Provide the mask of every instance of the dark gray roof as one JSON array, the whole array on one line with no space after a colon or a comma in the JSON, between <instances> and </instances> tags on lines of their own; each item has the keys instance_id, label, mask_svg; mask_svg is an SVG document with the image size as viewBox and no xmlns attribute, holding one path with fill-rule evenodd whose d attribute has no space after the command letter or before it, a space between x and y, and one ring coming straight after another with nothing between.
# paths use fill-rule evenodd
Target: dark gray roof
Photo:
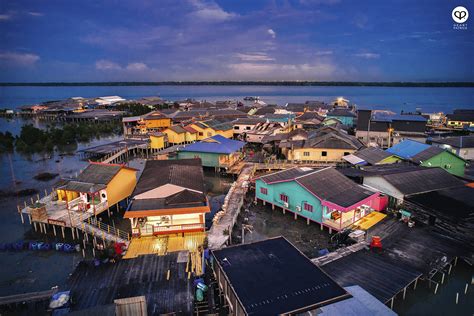
<instances>
[{"instance_id":1,"label":"dark gray roof","mask_svg":"<svg viewBox=\"0 0 474 316\"><path fill-rule=\"evenodd\" d=\"M262 176L257 179L260 179L266 183L269 183L289 181L293 180L297 177L313 172L314 172L314 170L310 168L305 168L296 167L282 171L276 172L268 175Z\"/></svg>"},{"instance_id":2,"label":"dark gray roof","mask_svg":"<svg viewBox=\"0 0 474 316\"><path fill-rule=\"evenodd\" d=\"M394 173L382 175L383 178L405 195L409 195L422 193L454 187L461 187L465 185L463 181L460 180L443 169L441 168L422 168L422 169L411 171Z\"/></svg>"},{"instance_id":3,"label":"dark gray roof","mask_svg":"<svg viewBox=\"0 0 474 316\"><path fill-rule=\"evenodd\" d=\"M132 196L134 196L169 183L188 188L197 191L204 192L203 177L203 173L200 159L183 159L179 160L147 160L143 171Z\"/></svg>"},{"instance_id":4,"label":"dark gray roof","mask_svg":"<svg viewBox=\"0 0 474 316\"><path fill-rule=\"evenodd\" d=\"M351 135L345 134L341 132L335 132L331 131L328 133L319 133L317 130L316 133L310 133L307 140L301 143L295 143L295 147L298 148L297 146L302 146L299 148L317 148L340 149L347 149L358 150L364 146L358 139Z\"/></svg>"},{"instance_id":5,"label":"dark gray roof","mask_svg":"<svg viewBox=\"0 0 474 316\"><path fill-rule=\"evenodd\" d=\"M379 162L388 157L392 156L393 155L377 147L369 147L360 150L353 154L356 156L362 159L368 163L373 165Z\"/></svg>"},{"instance_id":6,"label":"dark gray roof","mask_svg":"<svg viewBox=\"0 0 474 316\"><path fill-rule=\"evenodd\" d=\"M114 306L115 299L139 296L144 295L146 298L148 315L160 315L170 313L174 313L178 315L191 315L193 311L193 293L192 279L186 278L186 263L178 260L179 252L172 252L163 256L151 255L144 255L133 259L119 260L113 264L109 263L95 266L86 261L81 261L77 266L65 285L63 290L71 290L71 294L74 298L74 303L72 307L72 311L92 309L87 315L100 315L95 308L110 305ZM116 315L114 309L112 315ZM167 275L171 276L168 281Z\"/></svg>"},{"instance_id":7,"label":"dark gray roof","mask_svg":"<svg viewBox=\"0 0 474 316\"><path fill-rule=\"evenodd\" d=\"M167 209L192 207L203 206L207 205L206 197L204 194L188 190L184 190L172 195L165 198L143 199L133 199L127 211L155 210Z\"/></svg>"},{"instance_id":8,"label":"dark gray roof","mask_svg":"<svg viewBox=\"0 0 474 316\"><path fill-rule=\"evenodd\" d=\"M347 109L340 108L336 108L327 113L328 116L334 116L339 117L337 116L350 117L356 117L356 114L353 112Z\"/></svg>"},{"instance_id":9,"label":"dark gray roof","mask_svg":"<svg viewBox=\"0 0 474 316\"><path fill-rule=\"evenodd\" d=\"M259 123L267 121L263 118L257 117L249 117L247 118L239 118L232 124L237 125L241 124L244 125L250 125Z\"/></svg>"},{"instance_id":10,"label":"dark gray roof","mask_svg":"<svg viewBox=\"0 0 474 316\"><path fill-rule=\"evenodd\" d=\"M77 176L77 180L80 182L92 183L97 184L108 184L112 179L119 171L123 167L119 165L106 164L96 163L91 163Z\"/></svg>"},{"instance_id":11,"label":"dark gray roof","mask_svg":"<svg viewBox=\"0 0 474 316\"><path fill-rule=\"evenodd\" d=\"M435 146L431 146L410 158L415 163L421 163L439 154L444 152L445 150Z\"/></svg>"},{"instance_id":12,"label":"dark gray roof","mask_svg":"<svg viewBox=\"0 0 474 316\"><path fill-rule=\"evenodd\" d=\"M351 297L347 292L323 272L289 242L283 236L258 242L230 247L211 251L215 259L216 268L223 272L243 306L247 315L270 315L293 314L314 309L347 298Z\"/></svg>"},{"instance_id":13,"label":"dark gray roof","mask_svg":"<svg viewBox=\"0 0 474 316\"><path fill-rule=\"evenodd\" d=\"M321 199L331 202L343 207L348 207L374 194L375 193L357 184L345 176L334 168L326 168L297 178L296 181L305 187L309 191L316 195Z\"/></svg>"},{"instance_id":14,"label":"dark gray roof","mask_svg":"<svg viewBox=\"0 0 474 316\"><path fill-rule=\"evenodd\" d=\"M474 135L472 136L464 136L450 137L438 139L434 139L433 138L432 143L444 144L449 145L453 147L460 148L474 148Z\"/></svg>"},{"instance_id":15,"label":"dark gray roof","mask_svg":"<svg viewBox=\"0 0 474 316\"><path fill-rule=\"evenodd\" d=\"M64 190L86 193L94 193L106 188L106 185L102 184L97 184L84 182L80 182L72 180L68 181L63 185L57 188Z\"/></svg>"},{"instance_id":16,"label":"dark gray roof","mask_svg":"<svg viewBox=\"0 0 474 316\"><path fill-rule=\"evenodd\" d=\"M186 131L182 126L178 125L176 125L169 127L171 130L179 134L185 133Z\"/></svg>"}]
</instances>

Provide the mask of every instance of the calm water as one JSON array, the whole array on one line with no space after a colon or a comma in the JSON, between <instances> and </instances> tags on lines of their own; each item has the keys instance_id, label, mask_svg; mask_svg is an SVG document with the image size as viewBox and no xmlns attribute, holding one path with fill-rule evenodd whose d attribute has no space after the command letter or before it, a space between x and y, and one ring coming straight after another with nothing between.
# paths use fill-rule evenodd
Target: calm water
<instances>
[{"instance_id":1,"label":"calm water","mask_svg":"<svg viewBox=\"0 0 474 316\"><path fill-rule=\"evenodd\" d=\"M15 108L22 105L77 96L89 97L109 95L118 95L130 99L153 95L158 95L169 100L180 100L188 97L206 100L241 99L245 96L260 96L263 101L282 105L288 102L301 102L307 100L317 100L330 101L339 96L343 96L361 107L411 111L420 106L424 112L442 111L448 113L456 108L474 108L474 88L397 88L375 87L290 87L246 86L164 86L151 87L0 87L0 107ZM77 262L83 258L79 255L50 252L0 252L0 296L38 290L44 290L64 282ZM409 292L405 301L398 300L395 305L395 310L401 315L470 315L474 313L473 298L474 286L470 287L468 295L461 295L459 305L454 305L455 293L461 291L474 274L472 267L460 265L449 278L446 284L441 286L437 295L433 295L433 290L422 286L415 292ZM73 155L59 156L47 159L38 155L27 157L16 154L0 156L0 190L16 190L28 188L35 188L41 192L50 188L56 179L48 182L40 182L32 179L37 173L45 171L59 173L61 178L71 176L88 164ZM0 200L0 242L10 242L41 237L33 235L28 225L22 225L15 207L23 202L23 198L12 197ZM210 201L213 214L218 209L233 179L205 173L206 186L210 192ZM6 120L0 118L0 131L9 130L16 134L24 122L20 120ZM85 147L113 141L117 137L109 137L94 141L89 144L78 144L79 149ZM28 121L41 128L43 123L36 121ZM299 240L306 240L306 237L297 236ZM288 222L294 223L291 218L287 218Z\"/></svg>"},{"instance_id":2,"label":"calm water","mask_svg":"<svg viewBox=\"0 0 474 316\"><path fill-rule=\"evenodd\" d=\"M359 106L365 108L390 109L397 112L403 111L413 111L420 106L424 112L435 112L442 111L446 113L456 108L474 108L474 88L411 88L389 87L295 87L273 86L140 86L122 87L118 86L104 87L85 86L83 87L0 87L0 108L15 108L22 105L34 104L45 101L63 99L76 96L89 97L112 95L118 95L128 99L133 99L148 96L154 96L158 95L167 100L181 100L187 98L192 98L210 101L228 99L240 100L246 96L260 96L264 102L283 105L289 102L302 102L308 100L317 100L330 101L339 96L343 96Z\"/></svg>"}]
</instances>

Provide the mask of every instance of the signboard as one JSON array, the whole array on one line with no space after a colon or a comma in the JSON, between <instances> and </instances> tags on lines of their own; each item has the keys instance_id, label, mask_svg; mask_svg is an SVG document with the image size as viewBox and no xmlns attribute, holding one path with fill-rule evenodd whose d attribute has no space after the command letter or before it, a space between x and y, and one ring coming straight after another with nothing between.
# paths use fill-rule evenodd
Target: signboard
<instances>
[{"instance_id":1,"label":"signboard","mask_svg":"<svg viewBox=\"0 0 474 316\"><path fill-rule=\"evenodd\" d=\"M48 219L48 223L50 224L66 227L66 222L61 220Z\"/></svg>"}]
</instances>

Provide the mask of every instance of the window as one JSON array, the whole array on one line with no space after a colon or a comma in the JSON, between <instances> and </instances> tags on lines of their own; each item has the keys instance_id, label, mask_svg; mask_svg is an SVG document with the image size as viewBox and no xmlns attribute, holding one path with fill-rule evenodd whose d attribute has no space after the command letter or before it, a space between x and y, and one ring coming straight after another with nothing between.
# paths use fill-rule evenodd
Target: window
<instances>
[{"instance_id":1,"label":"window","mask_svg":"<svg viewBox=\"0 0 474 316\"><path fill-rule=\"evenodd\" d=\"M207 132L207 136L210 136L208 137L212 136L212 132Z\"/></svg>"},{"instance_id":2,"label":"window","mask_svg":"<svg viewBox=\"0 0 474 316\"><path fill-rule=\"evenodd\" d=\"M326 155L327 157L327 152L326 151L322 151L321 156L325 157Z\"/></svg>"},{"instance_id":3,"label":"window","mask_svg":"<svg viewBox=\"0 0 474 316\"><path fill-rule=\"evenodd\" d=\"M240 126L234 126L234 130L240 130Z\"/></svg>"},{"instance_id":4,"label":"window","mask_svg":"<svg viewBox=\"0 0 474 316\"><path fill-rule=\"evenodd\" d=\"M246 126L246 130L251 130L251 127L250 126Z\"/></svg>"},{"instance_id":5,"label":"window","mask_svg":"<svg viewBox=\"0 0 474 316\"><path fill-rule=\"evenodd\" d=\"M302 154L306 157L309 157L310 156L310 152L305 152Z\"/></svg>"},{"instance_id":6,"label":"window","mask_svg":"<svg viewBox=\"0 0 474 316\"><path fill-rule=\"evenodd\" d=\"M284 202L288 203L288 196L284 194L280 194L280 200Z\"/></svg>"},{"instance_id":7,"label":"window","mask_svg":"<svg viewBox=\"0 0 474 316\"><path fill-rule=\"evenodd\" d=\"M344 156L349 155L351 153L347 152L344 152Z\"/></svg>"},{"instance_id":8,"label":"window","mask_svg":"<svg viewBox=\"0 0 474 316\"><path fill-rule=\"evenodd\" d=\"M203 136L203 132L199 132L199 134L198 132L199 136Z\"/></svg>"},{"instance_id":9,"label":"window","mask_svg":"<svg viewBox=\"0 0 474 316\"><path fill-rule=\"evenodd\" d=\"M262 194L267 195L268 193L268 192L267 188L265 188L262 187L261 186L260 191Z\"/></svg>"},{"instance_id":10,"label":"window","mask_svg":"<svg viewBox=\"0 0 474 316\"><path fill-rule=\"evenodd\" d=\"M309 212L313 212L313 207L312 205L305 202L303 206L303 208L304 210Z\"/></svg>"}]
</instances>

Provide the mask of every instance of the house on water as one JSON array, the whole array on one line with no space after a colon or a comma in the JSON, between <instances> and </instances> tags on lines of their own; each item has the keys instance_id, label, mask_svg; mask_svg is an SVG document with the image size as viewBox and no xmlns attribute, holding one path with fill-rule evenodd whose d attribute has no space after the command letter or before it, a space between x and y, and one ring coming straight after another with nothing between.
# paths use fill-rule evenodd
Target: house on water
<instances>
[{"instance_id":1,"label":"house on water","mask_svg":"<svg viewBox=\"0 0 474 316\"><path fill-rule=\"evenodd\" d=\"M196 141L198 132L190 125L186 126L178 125L173 125L163 131L168 137L168 142L172 145L186 144L191 143Z\"/></svg>"},{"instance_id":2,"label":"house on water","mask_svg":"<svg viewBox=\"0 0 474 316\"><path fill-rule=\"evenodd\" d=\"M165 133L159 132L154 132L149 134L150 138L150 147L152 151L155 151L160 150L168 146L168 137Z\"/></svg>"},{"instance_id":3,"label":"house on water","mask_svg":"<svg viewBox=\"0 0 474 316\"><path fill-rule=\"evenodd\" d=\"M401 205L406 197L422 193L464 186L464 182L452 175L442 168L428 168L414 165L396 164L384 164L386 165L366 166L357 168L351 168L341 169L341 172L355 181L362 184L367 187L385 194L389 197L389 206Z\"/></svg>"},{"instance_id":4,"label":"house on water","mask_svg":"<svg viewBox=\"0 0 474 316\"><path fill-rule=\"evenodd\" d=\"M342 157L350 154L364 147L363 143L351 135L349 135L343 130L327 126L325 126L309 133L307 139L288 142L286 144L286 149L282 147L282 153L287 156L287 160L306 161L313 161L336 162L343 161Z\"/></svg>"},{"instance_id":5,"label":"house on water","mask_svg":"<svg viewBox=\"0 0 474 316\"><path fill-rule=\"evenodd\" d=\"M96 215L119 203L129 197L132 193L137 182L136 176L137 170L124 165L114 164L108 164L92 162L75 178L66 180L57 189L58 201L65 201L69 210L88 212Z\"/></svg>"},{"instance_id":6,"label":"house on water","mask_svg":"<svg viewBox=\"0 0 474 316\"><path fill-rule=\"evenodd\" d=\"M140 116L128 117L124 117L122 120L124 132L125 137L130 137L138 135L143 135L154 132L159 132L170 126L171 126L171 119L162 113L158 111L154 111L147 114Z\"/></svg>"},{"instance_id":7,"label":"house on water","mask_svg":"<svg viewBox=\"0 0 474 316\"><path fill-rule=\"evenodd\" d=\"M454 175L464 177L466 161L452 152L441 148L412 140L407 139L386 150L389 153L410 161L418 165L426 167L439 167L444 169Z\"/></svg>"},{"instance_id":8,"label":"house on water","mask_svg":"<svg viewBox=\"0 0 474 316\"><path fill-rule=\"evenodd\" d=\"M352 154L343 157L343 159L353 165L373 165L390 164L399 162L403 160L395 155L383 150L378 147L367 147L369 148L364 148Z\"/></svg>"},{"instance_id":9,"label":"house on water","mask_svg":"<svg viewBox=\"0 0 474 316\"><path fill-rule=\"evenodd\" d=\"M202 162L202 166L208 167L221 168L225 169L229 168L241 159L244 154L242 150L245 144L244 142L233 140L220 135L216 135L195 143L186 146L178 151L178 159L200 158Z\"/></svg>"},{"instance_id":10,"label":"house on water","mask_svg":"<svg viewBox=\"0 0 474 316\"><path fill-rule=\"evenodd\" d=\"M355 126L357 116L356 115L356 114L348 109L344 108L335 108L327 113L327 119L336 119L338 120L344 125L351 127Z\"/></svg>"},{"instance_id":11,"label":"house on water","mask_svg":"<svg viewBox=\"0 0 474 316\"><path fill-rule=\"evenodd\" d=\"M474 160L474 135L472 136L461 136L451 137L436 139L431 140L433 146L436 146L441 148L446 149L454 153L462 158L466 160Z\"/></svg>"},{"instance_id":12,"label":"house on water","mask_svg":"<svg viewBox=\"0 0 474 316\"><path fill-rule=\"evenodd\" d=\"M283 212L288 211L294 213L295 218L299 216L319 224L328 227L330 231L334 230L339 231L352 224L375 210L379 211L385 208L385 197L381 197L379 193L359 185L349 179L334 168L328 168L316 170L304 167L296 167L256 178L256 200L271 204L273 209L277 207L282 208Z\"/></svg>"},{"instance_id":13,"label":"house on water","mask_svg":"<svg viewBox=\"0 0 474 316\"><path fill-rule=\"evenodd\" d=\"M341 288L338 284L283 237L277 237L253 243L234 246L212 251L211 255L213 260L212 271L215 277L217 286L228 307L226 314L231 315L344 315L350 316L363 315L377 315L392 316L397 315L386 306L360 287Z\"/></svg>"},{"instance_id":14,"label":"house on water","mask_svg":"<svg viewBox=\"0 0 474 316\"><path fill-rule=\"evenodd\" d=\"M205 214L211 212L204 188L203 173L200 159L184 159L182 160L148 160L136 186L124 217L130 219L132 230L132 235L136 237L193 232L205 232Z\"/></svg>"}]
</instances>

